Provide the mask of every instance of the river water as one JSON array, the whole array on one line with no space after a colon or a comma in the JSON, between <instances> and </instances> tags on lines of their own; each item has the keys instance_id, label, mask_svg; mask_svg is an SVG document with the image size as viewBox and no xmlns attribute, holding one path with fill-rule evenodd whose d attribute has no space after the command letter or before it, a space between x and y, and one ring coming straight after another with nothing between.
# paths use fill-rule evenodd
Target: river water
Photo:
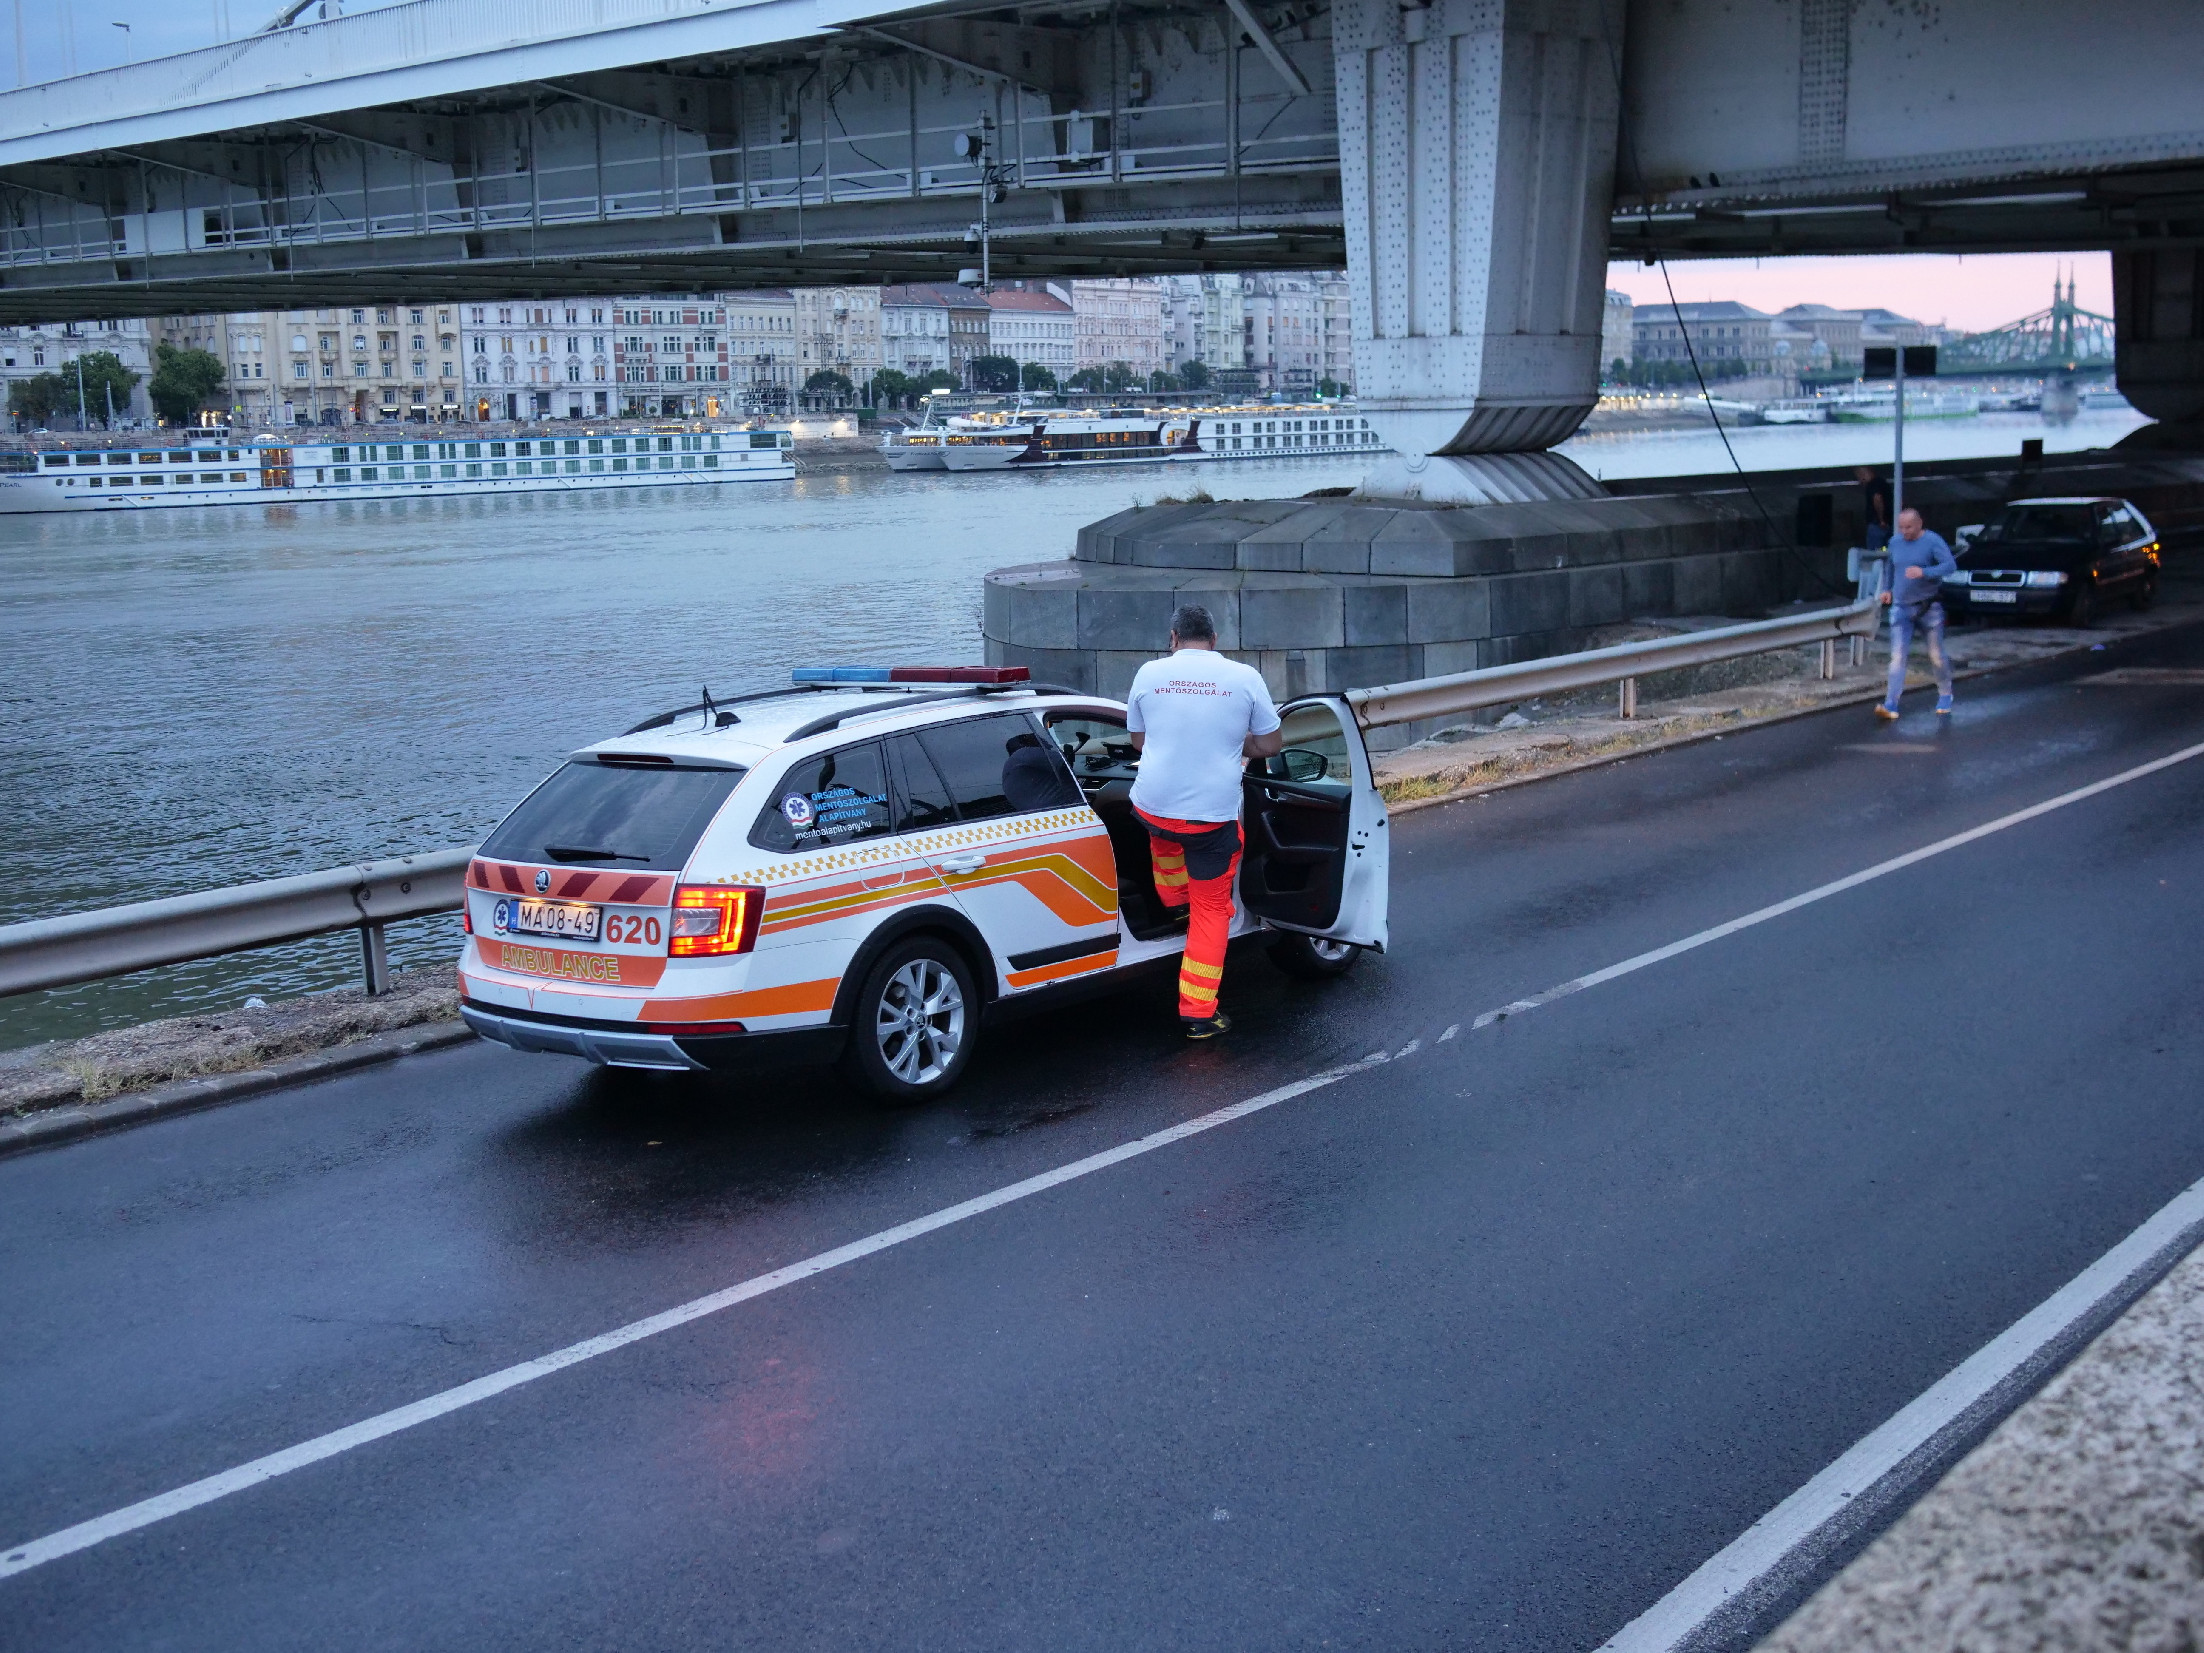
<instances>
[{"instance_id":1,"label":"river water","mask_svg":"<svg viewBox=\"0 0 2204 1653\"><path fill-rule=\"evenodd\" d=\"M0 836L24 876L0 890L0 923L472 842L567 751L678 703L783 681L790 666L818 660L965 663L980 660L980 578L991 567L1068 555L1080 525L1196 481L1221 497L1271 497L1357 482L1360 460L1221 463L1186 469L968 476L818 469L790 483L451 500L252 506L0 519ZM344 985L357 978L357 940L341 936L0 1002L0 1049L168 1014ZM1908 429L1909 459L2009 454L2033 434L2055 452L2107 444L2140 421L2131 414L2091 414L2058 428L2020 414L1918 424ZM1582 437L1565 450L1602 477L1691 474L1730 468L1711 430ZM1739 463L1756 470L1888 460L1888 426L1753 428L1731 434ZM393 930L401 965L451 956L455 924L437 919Z\"/></svg>"}]
</instances>

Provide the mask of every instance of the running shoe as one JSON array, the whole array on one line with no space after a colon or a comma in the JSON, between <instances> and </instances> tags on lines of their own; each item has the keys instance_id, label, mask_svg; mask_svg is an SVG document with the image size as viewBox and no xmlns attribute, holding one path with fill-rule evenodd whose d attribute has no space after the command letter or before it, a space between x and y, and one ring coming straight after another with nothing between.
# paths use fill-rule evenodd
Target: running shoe
<instances>
[{"instance_id":1,"label":"running shoe","mask_svg":"<svg viewBox=\"0 0 2204 1653\"><path fill-rule=\"evenodd\" d=\"M1875 708L1875 716L1881 721L1898 721L1900 714L1887 706L1878 704Z\"/></svg>"},{"instance_id":2,"label":"running shoe","mask_svg":"<svg viewBox=\"0 0 2204 1653\"><path fill-rule=\"evenodd\" d=\"M1220 1012L1206 1018L1181 1017L1183 1035L1190 1040L1202 1040L1215 1037L1229 1030L1230 1024L1229 1017Z\"/></svg>"},{"instance_id":3,"label":"running shoe","mask_svg":"<svg viewBox=\"0 0 2204 1653\"><path fill-rule=\"evenodd\" d=\"M1950 716L1953 709L1953 698L1950 694L1939 697L1935 710L1938 716Z\"/></svg>"}]
</instances>

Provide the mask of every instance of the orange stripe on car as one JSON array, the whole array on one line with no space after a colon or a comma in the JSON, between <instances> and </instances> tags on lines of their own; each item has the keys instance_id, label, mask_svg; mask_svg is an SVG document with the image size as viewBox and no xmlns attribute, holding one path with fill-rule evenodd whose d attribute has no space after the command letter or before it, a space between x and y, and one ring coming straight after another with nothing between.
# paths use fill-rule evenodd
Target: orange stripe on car
<instances>
[{"instance_id":1,"label":"orange stripe on car","mask_svg":"<svg viewBox=\"0 0 2204 1653\"><path fill-rule=\"evenodd\" d=\"M1006 979L1011 987L1019 988L1112 967L1116 964L1118 949L1114 943L1102 951L1025 970L1009 972Z\"/></svg>"},{"instance_id":2,"label":"orange stripe on car","mask_svg":"<svg viewBox=\"0 0 2204 1653\"><path fill-rule=\"evenodd\" d=\"M729 1021L743 1018L832 1011L841 978L826 978L813 981L706 996L650 999L643 1004L639 1019L646 1021Z\"/></svg>"}]
</instances>

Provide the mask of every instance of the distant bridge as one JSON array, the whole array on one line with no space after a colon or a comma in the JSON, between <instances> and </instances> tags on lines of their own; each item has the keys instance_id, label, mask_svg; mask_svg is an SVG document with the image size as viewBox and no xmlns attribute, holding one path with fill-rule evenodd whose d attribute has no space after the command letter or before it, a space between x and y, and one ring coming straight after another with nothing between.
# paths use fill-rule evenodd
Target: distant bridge
<instances>
[{"instance_id":1,"label":"distant bridge","mask_svg":"<svg viewBox=\"0 0 2204 1653\"><path fill-rule=\"evenodd\" d=\"M2075 303L2073 282L2055 283L2053 305L2001 328L1952 340L1940 348L1938 369L1941 376L2040 375L2064 372L2111 370L2115 361L2115 319L2082 309Z\"/></svg>"}]
</instances>

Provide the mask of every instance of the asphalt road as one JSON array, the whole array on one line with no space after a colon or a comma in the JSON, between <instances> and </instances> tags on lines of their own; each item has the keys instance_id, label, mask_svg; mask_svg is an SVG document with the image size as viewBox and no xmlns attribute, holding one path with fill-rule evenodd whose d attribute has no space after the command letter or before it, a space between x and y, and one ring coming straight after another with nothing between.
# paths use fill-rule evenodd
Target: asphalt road
<instances>
[{"instance_id":1,"label":"asphalt road","mask_svg":"<svg viewBox=\"0 0 2204 1653\"><path fill-rule=\"evenodd\" d=\"M1965 686L1959 716L1879 728L1855 707L1402 818L1395 826L1394 954L1321 988L1234 955L1228 1042L1180 1046L1165 983L1039 1020L995 1041L947 1105L882 1113L816 1073L748 1085L618 1075L476 1045L0 1164L0 1540L20 1543L1343 1062L1397 1053L1324 1089L890 1249L1 1582L0 1644L9 1648L1592 1649L1817 1471L2204 1173L2203 760L2179 765L1538 1010L1473 1030L1480 1013L2204 738L2198 684L2083 685L2108 665L2204 668L2204 633L2192 630Z\"/></svg>"}]
</instances>

